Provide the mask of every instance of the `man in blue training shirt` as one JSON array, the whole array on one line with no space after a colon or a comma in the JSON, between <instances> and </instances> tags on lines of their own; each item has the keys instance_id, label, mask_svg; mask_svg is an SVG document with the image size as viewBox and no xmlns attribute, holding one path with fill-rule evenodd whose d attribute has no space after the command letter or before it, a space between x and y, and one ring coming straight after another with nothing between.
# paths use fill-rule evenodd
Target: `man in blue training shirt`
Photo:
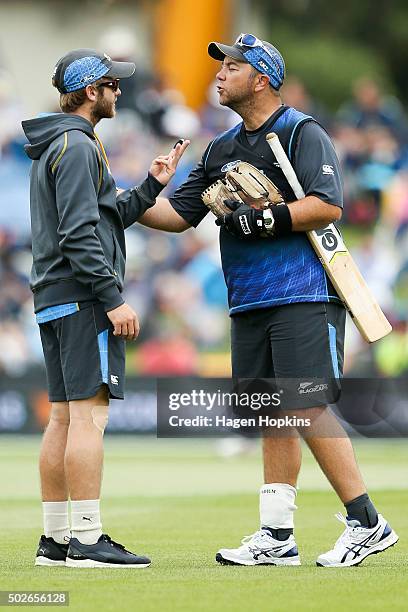
<instances>
[{"instance_id":1,"label":"man in blue training shirt","mask_svg":"<svg viewBox=\"0 0 408 612\"><path fill-rule=\"evenodd\" d=\"M140 221L149 227L176 232L197 226L208 211L201 198L202 192L218 179L238 160L249 162L265 173L279 188L287 205L273 207L274 234L266 238L259 235L265 229L257 224L259 212L245 205L225 217L220 232L222 264L228 291L231 320L232 352L232 373L234 378L271 378L324 379L330 391L326 403L337 400L343 364L345 310L312 248L305 232L323 227L341 218L343 202L341 174L333 146L326 132L313 118L283 104L279 92L285 73L284 59L274 46L249 34L241 34L232 46L213 42L208 47L209 55L222 63L217 78L220 104L233 108L244 121L211 141L198 165L170 199L158 197L156 206L145 213ZM356 463L351 443L344 431L317 400L311 411L328 425L337 427L338 437L307 436L306 441L319 464L346 508L345 531L332 550L319 556L317 565L343 567L360 563L367 555L382 551L396 543L398 538L370 500ZM216 556L219 563L243 565L300 565L300 559L293 534L296 487L301 461L301 448L297 431L288 429L286 437L263 436L264 484L260 490L260 528L237 549L220 549ZM266 135L272 131L277 133L292 163L306 195L298 202L266 142ZM246 233L241 229L242 214L246 217ZM310 406L309 400L299 407Z\"/></svg>"}]
</instances>

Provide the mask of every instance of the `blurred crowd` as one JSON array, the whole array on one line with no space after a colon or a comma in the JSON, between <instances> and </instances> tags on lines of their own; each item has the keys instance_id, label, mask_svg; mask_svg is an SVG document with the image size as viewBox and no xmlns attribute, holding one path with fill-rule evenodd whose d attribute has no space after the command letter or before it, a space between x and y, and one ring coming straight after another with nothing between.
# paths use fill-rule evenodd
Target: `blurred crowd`
<instances>
[{"instance_id":1,"label":"blurred crowd","mask_svg":"<svg viewBox=\"0 0 408 612\"><path fill-rule=\"evenodd\" d=\"M408 123L401 104L397 98L380 89L376 82L367 77L353 83L350 98L333 114L310 96L304 83L291 76L282 90L283 102L313 116L331 133L343 168L345 183L345 207L341 226L347 242L362 272L394 327L393 333L377 345L367 346L350 322L347 331L346 374L358 376L402 376L408 373ZM229 327L226 292L219 259L218 232L209 214L197 229L174 235L150 230L138 224L127 231L128 256L125 297L138 313L141 323L141 334L137 343L128 346L128 371L143 375L189 375L218 376L229 375ZM205 104L197 111L188 108L182 94L146 70L138 70L132 79L124 80L116 118L99 124L97 131L107 149L112 171L119 187L126 188L142 181L153 158L159 153L167 152L180 136L193 141L165 195L169 195L186 177L201 155L208 142L218 133L237 123L239 119L235 113L218 105L214 82L209 87ZM11 76L0 69L0 372L19 376L32 364L41 363L42 355L28 282L31 264L29 214L29 161L24 152L24 139L20 124L25 112L16 98ZM115 59L129 59L129 53L122 51Z\"/></svg>"}]
</instances>

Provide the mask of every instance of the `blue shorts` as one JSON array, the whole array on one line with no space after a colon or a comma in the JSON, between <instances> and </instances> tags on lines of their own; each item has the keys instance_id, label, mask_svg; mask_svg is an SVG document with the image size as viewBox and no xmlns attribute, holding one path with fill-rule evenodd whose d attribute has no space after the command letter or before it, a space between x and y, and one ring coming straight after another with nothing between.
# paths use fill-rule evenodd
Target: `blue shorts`
<instances>
[{"instance_id":1,"label":"blue shorts","mask_svg":"<svg viewBox=\"0 0 408 612\"><path fill-rule=\"evenodd\" d=\"M71 314L43 323L39 325L46 368L49 401L54 402L84 399L95 396L100 387L104 384L108 385L110 398L123 399L124 395L125 365L125 341L113 335L113 327L104 310L103 303L79 303L79 309Z\"/></svg>"}]
</instances>

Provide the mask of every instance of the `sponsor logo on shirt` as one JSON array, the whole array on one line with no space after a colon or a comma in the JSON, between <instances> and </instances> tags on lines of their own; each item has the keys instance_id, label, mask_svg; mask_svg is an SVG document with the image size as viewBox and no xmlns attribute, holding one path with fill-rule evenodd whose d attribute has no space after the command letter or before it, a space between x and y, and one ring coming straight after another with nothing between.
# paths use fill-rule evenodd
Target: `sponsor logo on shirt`
<instances>
[{"instance_id":1,"label":"sponsor logo on shirt","mask_svg":"<svg viewBox=\"0 0 408 612\"><path fill-rule=\"evenodd\" d=\"M322 167L322 173L325 175L334 175L334 169L332 165L327 164L323 164Z\"/></svg>"}]
</instances>

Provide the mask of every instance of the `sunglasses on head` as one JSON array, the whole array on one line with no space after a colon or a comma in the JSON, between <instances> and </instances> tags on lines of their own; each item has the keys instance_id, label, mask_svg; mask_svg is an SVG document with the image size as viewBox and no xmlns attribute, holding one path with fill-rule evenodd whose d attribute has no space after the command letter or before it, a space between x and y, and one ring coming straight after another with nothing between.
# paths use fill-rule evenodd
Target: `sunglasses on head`
<instances>
[{"instance_id":1,"label":"sunglasses on head","mask_svg":"<svg viewBox=\"0 0 408 612\"><path fill-rule=\"evenodd\" d=\"M115 80L105 81L97 85L96 87L100 88L101 87L106 87L110 88L113 92L117 92L119 88L119 79L113 79Z\"/></svg>"},{"instance_id":2,"label":"sunglasses on head","mask_svg":"<svg viewBox=\"0 0 408 612\"><path fill-rule=\"evenodd\" d=\"M260 47L273 59L270 49L266 46L262 40L251 34L241 33L235 41L235 45L248 47L251 48Z\"/></svg>"},{"instance_id":3,"label":"sunglasses on head","mask_svg":"<svg viewBox=\"0 0 408 612\"><path fill-rule=\"evenodd\" d=\"M264 47L264 42L259 39L255 36L251 34L241 33L237 38L235 42L236 45L239 45L251 47L255 47L257 46Z\"/></svg>"}]
</instances>

